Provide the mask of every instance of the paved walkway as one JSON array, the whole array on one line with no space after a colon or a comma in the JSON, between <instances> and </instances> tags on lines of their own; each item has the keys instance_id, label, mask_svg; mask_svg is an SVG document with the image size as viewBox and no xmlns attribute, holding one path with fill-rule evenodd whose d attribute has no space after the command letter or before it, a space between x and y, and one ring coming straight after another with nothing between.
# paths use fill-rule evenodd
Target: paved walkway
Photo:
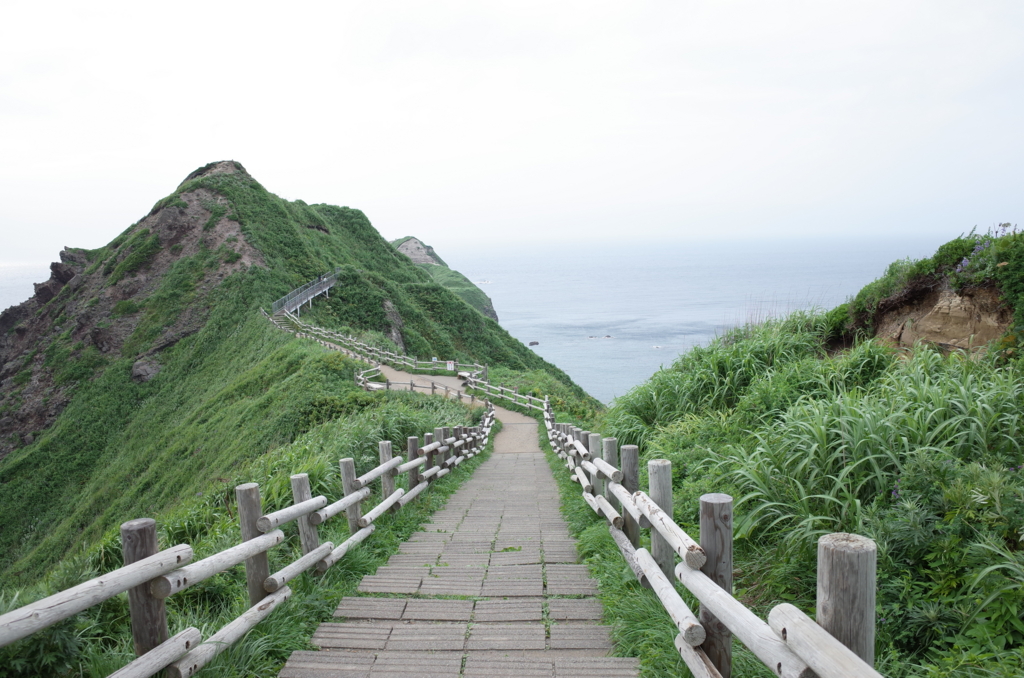
<instances>
[{"instance_id":1,"label":"paved walkway","mask_svg":"<svg viewBox=\"0 0 1024 678\"><path fill-rule=\"evenodd\" d=\"M360 582L358 596L344 598L335 612L338 622L321 624L311 642L321 650L294 652L280 673L280 678L492 678L496 677L601 678L637 676L637 659L610 657L609 628L600 624L601 612L596 580L590 579L586 565L577 564L576 547L561 516L557 486L537 440L537 421L516 412L495 408L504 427L495 439L495 452L425 525L400 547L398 554Z\"/></svg>"}]
</instances>

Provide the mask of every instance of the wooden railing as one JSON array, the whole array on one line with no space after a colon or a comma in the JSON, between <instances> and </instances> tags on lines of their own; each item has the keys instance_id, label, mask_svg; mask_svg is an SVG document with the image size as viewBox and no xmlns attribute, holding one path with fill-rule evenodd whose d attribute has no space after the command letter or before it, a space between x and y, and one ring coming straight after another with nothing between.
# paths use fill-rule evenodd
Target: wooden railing
<instances>
[{"instance_id":1,"label":"wooden railing","mask_svg":"<svg viewBox=\"0 0 1024 678\"><path fill-rule=\"evenodd\" d=\"M551 446L581 488L582 497L594 512L606 519L609 530L622 555L642 585L653 590L679 630L674 646L696 678L729 678L732 672L731 641L733 634L777 675L787 678L880 678L874 667L875 574L876 552L874 541L858 535L836 534L822 536L818 545L817 623L795 606L785 603L774 607L764 622L732 595L732 496L711 493L700 498L700 542L694 540L673 521L672 466L666 459L648 462L649 488L647 493L639 490L639 450L634 445L617 446L617 440L557 422L549 405L542 414ZM673 586L673 577L700 601L699 616L691 611ZM650 550L640 547L640 529L650 529Z\"/></svg>"},{"instance_id":2,"label":"wooden railing","mask_svg":"<svg viewBox=\"0 0 1024 678\"><path fill-rule=\"evenodd\" d=\"M695 678L729 678L732 674L731 646L733 634L777 675L786 678L882 678L874 668L876 546L872 540L853 534L832 534L821 537L818 544L817 622L788 602L773 607L765 622L732 595L732 496L711 493L700 497L700 542L693 539L674 522L671 462L653 459L648 463L649 491L639 491L639 449L631 444L619 448L616 440L556 421L548 398L539 398L487 383L485 367L482 372L460 374L469 387L528 409L540 410L553 451L564 462L572 480L580 484L582 497L592 510L607 521L612 538L642 586L652 589L679 630L674 645ZM307 325L288 315L288 320L303 330L299 333L365 360L409 366L412 359L356 342L351 338ZM692 612L678 593L672 581L677 580L700 601L699 617ZM369 381L376 367L357 375L365 389L380 388L381 384ZM640 529L650 529L650 550L640 547Z\"/></svg>"},{"instance_id":3,"label":"wooden railing","mask_svg":"<svg viewBox=\"0 0 1024 678\"><path fill-rule=\"evenodd\" d=\"M353 458L339 460L343 495L333 502L325 496L312 497L307 474L291 475L293 505L264 515L258 484L248 483L235 487L242 543L193 563L193 547L183 543L158 552L155 520L146 518L129 521L120 526L125 566L0 616L0 647L6 646L122 593L128 592L133 639L138 658L112 674L111 678L147 678L165 670L170 678L190 677L291 597L290 581L310 569L322 574L376 530L374 522L386 512L397 512L464 461L481 453L488 443L495 417L490 407L478 427L437 428L420 438L411 436L406 442L407 460L394 456L391 440L378 443L380 465L357 478ZM191 627L169 638L165 599L191 586L244 562L251 608L204 641L199 630ZM303 556L276 572L270 573L267 552L285 539L281 526L296 520ZM347 515L350 536L340 544L319 541L318 526L343 512ZM380 479L381 502L364 512L362 505L371 495L371 484ZM407 489L396 486L396 477L408 473Z\"/></svg>"}]
</instances>

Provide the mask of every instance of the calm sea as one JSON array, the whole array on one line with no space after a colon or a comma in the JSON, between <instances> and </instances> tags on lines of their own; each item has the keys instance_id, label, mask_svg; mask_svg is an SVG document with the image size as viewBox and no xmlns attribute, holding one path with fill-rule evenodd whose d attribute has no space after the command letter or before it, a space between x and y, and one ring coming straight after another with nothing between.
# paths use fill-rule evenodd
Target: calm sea
<instances>
[{"instance_id":1,"label":"calm sea","mask_svg":"<svg viewBox=\"0 0 1024 678\"><path fill-rule=\"evenodd\" d=\"M447 263L474 281L491 297L503 327L524 343L539 342L532 350L561 368L591 394L606 403L624 393L695 345L704 345L730 327L797 309L834 307L883 274L888 264L900 258L930 256L947 237L917 239L721 242L650 246L608 245L576 245L553 248L495 249L463 251L438 250Z\"/></svg>"},{"instance_id":2,"label":"calm sea","mask_svg":"<svg viewBox=\"0 0 1024 678\"><path fill-rule=\"evenodd\" d=\"M31 297L34 293L33 283L44 282L50 278L49 262L19 263L0 263L0 311L24 301Z\"/></svg>"},{"instance_id":3,"label":"calm sea","mask_svg":"<svg viewBox=\"0 0 1024 678\"><path fill-rule=\"evenodd\" d=\"M479 285L492 299L503 326L523 343L539 342L532 350L561 368L590 393L606 403L623 394L693 346L705 344L732 326L806 307L832 308L881 275L896 258L930 256L947 237L904 239L711 242L653 246L589 244L553 247L495 247L440 248L440 256ZM21 302L33 294L32 284L49 278L48 263L30 264L0 264L0 309Z\"/></svg>"}]
</instances>

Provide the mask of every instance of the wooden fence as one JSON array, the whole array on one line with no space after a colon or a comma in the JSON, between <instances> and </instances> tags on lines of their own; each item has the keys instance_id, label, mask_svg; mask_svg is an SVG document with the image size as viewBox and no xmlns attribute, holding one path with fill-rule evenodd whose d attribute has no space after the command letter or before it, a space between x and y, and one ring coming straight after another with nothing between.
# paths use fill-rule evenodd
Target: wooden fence
<instances>
[{"instance_id":1,"label":"wooden fence","mask_svg":"<svg viewBox=\"0 0 1024 678\"><path fill-rule=\"evenodd\" d=\"M134 645L138 658L112 674L111 678L146 678L165 670L170 678L190 677L291 597L289 582L307 570L322 574L375 531L374 521L386 512L397 512L464 461L481 453L488 443L495 412L489 407L479 427L436 428L432 433L406 439L407 460L394 454L391 440L378 443L380 465L357 478L353 458L339 460L343 495L334 502L324 496L311 497L308 474L291 475L293 505L264 515L257 483L248 483L235 487L242 542L194 563L192 546L181 544L158 551L156 521L146 518L129 521L120 526L125 566L0 616L0 647L6 646L127 591ZM166 598L244 561L251 608L205 640L194 626L169 638L166 610ZM270 573L267 551L286 539L281 527L296 520L303 556L276 572ZM320 543L317 526L344 512L347 518L350 535L342 544ZM371 484L378 479L381 485L381 502L364 512L362 505L371 495ZM408 489L396 487L396 477L408 473Z\"/></svg>"},{"instance_id":2,"label":"wooden fence","mask_svg":"<svg viewBox=\"0 0 1024 678\"><path fill-rule=\"evenodd\" d=\"M609 530L622 555L642 585L653 590L679 630L674 646L696 678L728 678L732 675L731 640L734 635L777 675L786 678L880 678L880 674L873 669L876 547L873 541L859 535L837 534L822 536L818 545L817 622L788 602L774 607L764 622L732 595L732 496L710 493L700 498L700 542L694 540L673 521L672 466L666 459L648 462L649 492L639 490L639 454L636 445L618 447L617 440L556 421L550 407L543 414L550 445L581 488L582 497L594 512L606 519ZM674 577L701 603L697 616L691 611L672 583ZM640 547L640 529L650 529L650 550Z\"/></svg>"},{"instance_id":3,"label":"wooden fence","mask_svg":"<svg viewBox=\"0 0 1024 678\"><path fill-rule=\"evenodd\" d=\"M291 313L283 312L267 316L277 327L306 337L328 342L358 359L373 363L384 364L418 373L430 373L453 371L463 378L487 378L487 367L476 363L463 363L453 360L428 361L398 353L362 342L353 337L337 332L305 323ZM446 369L449 362L453 365L453 370Z\"/></svg>"}]
</instances>

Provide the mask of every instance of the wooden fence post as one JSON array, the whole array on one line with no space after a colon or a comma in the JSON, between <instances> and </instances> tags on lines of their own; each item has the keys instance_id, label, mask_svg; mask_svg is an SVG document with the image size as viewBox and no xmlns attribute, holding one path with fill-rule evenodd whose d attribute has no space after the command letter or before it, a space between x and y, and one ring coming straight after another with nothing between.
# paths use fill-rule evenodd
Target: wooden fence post
<instances>
[{"instance_id":1,"label":"wooden fence post","mask_svg":"<svg viewBox=\"0 0 1024 678\"><path fill-rule=\"evenodd\" d=\"M393 469L386 472L381 476L382 496L382 500L390 496L394 493L396 488L395 477L396 471ZM392 445L391 441L379 441L379 457L381 465L391 461L393 457Z\"/></svg>"},{"instance_id":2,"label":"wooden fence post","mask_svg":"<svg viewBox=\"0 0 1024 678\"><path fill-rule=\"evenodd\" d=\"M603 450L601 440L601 435L598 433L590 433L587 447L591 454L592 458L598 458L603 459ZM592 484L594 487L594 495L606 495L605 482L599 472L592 474Z\"/></svg>"},{"instance_id":3,"label":"wooden fence post","mask_svg":"<svg viewBox=\"0 0 1024 678\"><path fill-rule=\"evenodd\" d=\"M671 462L663 459L650 460L648 464L649 482L649 495L652 501L667 515L669 519L673 519L673 496ZM671 546L657 530L651 529L651 553L654 559L671 582L674 575L674 552Z\"/></svg>"},{"instance_id":4,"label":"wooden fence post","mask_svg":"<svg viewBox=\"0 0 1024 678\"><path fill-rule=\"evenodd\" d=\"M700 496L700 544L707 556L707 560L700 570L715 583L731 595L733 588L733 525L732 496L720 493L711 493ZM700 605L699 618L706 632L706 638L702 647L723 678L730 678L732 666L732 635L729 629L704 606Z\"/></svg>"},{"instance_id":5,"label":"wooden fence post","mask_svg":"<svg viewBox=\"0 0 1024 678\"><path fill-rule=\"evenodd\" d=\"M407 460L411 462L417 459L419 446L418 441L418 437L407 437ZM408 489L411 490L419 484L420 478L419 467L413 467L409 472Z\"/></svg>"},{"instance_id":6,"label":"wooden fence post","mask_svg":"<svg viewBox=\"0 0 1024 678\"><path fill-rule=\"evenodd\" d=\"M821 537L818 542L818 557L816 623L870 665L874 665L876 583L877 550L874 540L859 535L843 533L833 533Z\"/></svg>"},{"instance_id":7,"label":"wooden fence post","mask_svg":"<svg viewBox=\"0 0 1024 678\"><path fill-rule=\"evenodd\" d=\"M602 452L604 461L617 469L619 468L619 458L616 438L602 438ZM606 490L606 484L602 486L605 490L604 493L609 502L616 511L621 513L621 508L618 499Z\"/></svg>"},{"instance_id":8,"label":"wooden fence post","mask_svg":"<svg viewBox=\"0 0 1024 678\"><path fill-rule=\"evenodd\" d=\"M436 427L434 430L434 440L441 443L441 447L445 447L444 441L447 437L443 427ZM443 466L443 465L447 458L447 452L439 452L435 459L435 465Z\"/></svg>"},{"instance_id":9,"label":"wooden fence post","mask_svg":"<svg viewBox=\"0 0 1024 678\"><path fill-rule=\"evenodd\" d=\"M354 462L352 458L341 459L339 463L343 486L343 492L346 497L360 489L356 487L356 474ZM357 523L362 516L361 511L361 502L357 502L346 509L346 514L350 530L350 534L354 534L361 529Z\"/></svg>"},{"instance_id":10,"label":"wooden fence post","mask_svg":"<svg viewBox=\"0 0 1024 678\"><path fill-rule=\"evenodd\" d=\"M303 555L307 554L319 547L318 528L309 521L310 513L297 518L297 523ZM304 473L290 476L294 505L312 499L312 495L308 475Z\"/></svg>"},{"instance_id":11,"label":"wooden fence post","mask_svg":"<svg viewBox=\"0 0 1024 678\"><path fill-rule=\"evenodd\" d=\"M143 655L167 640L169 636L165 600L152 596L147 582L128 590L129 608L134 647L137 656ZM159 552L155 520L147 517L124 522L120 528L124 564L129 565Z\"/></svg>"},{"instance_id":12,"label":"wooden fence post","mask_svg":"<svg viewBox=\"0 0 1024 678\"><path fill-rule=\"evenodd\" d=\"M263 514L258 484L254 483L247 483L236 486L236 499L241 530L242 541L247 541L263 535L257 527L257 521ZM250 605L255 605L268 595L264 587L265 580L270 576L268 556L265 550L245 560L247 587L249 593Z\"/></svg>"},{"instance_id":13,"label":"wooden fence post","mask_svg":"<svg viewBox=\"0 0 1024 678\"><path fill-rule=\"evenodd\" d=\"M427 453L426 457L425 470L428 470L436 465L435 462L435 453L432 451ZM423 445L428 446L434 442L434 435L431 433L425 433ZM428 478L428 482L433 483L436 477L436 473Z\"/></svg>"},{"instance_id":14,"label":"wooden fence post","mask_svg":"<svg viewBox=\"0 0 1024 678\"><path fill-rule=\"evenodd\" d=\"M639 460L638 447L634 445L623 445L620 450L623 476L622 485L631 495L639 490ZM639 525L632 517L628 511L623 513L624 522L623 531L635 548L640 546L640 530Z\"/></svg>"}]
</instances>

